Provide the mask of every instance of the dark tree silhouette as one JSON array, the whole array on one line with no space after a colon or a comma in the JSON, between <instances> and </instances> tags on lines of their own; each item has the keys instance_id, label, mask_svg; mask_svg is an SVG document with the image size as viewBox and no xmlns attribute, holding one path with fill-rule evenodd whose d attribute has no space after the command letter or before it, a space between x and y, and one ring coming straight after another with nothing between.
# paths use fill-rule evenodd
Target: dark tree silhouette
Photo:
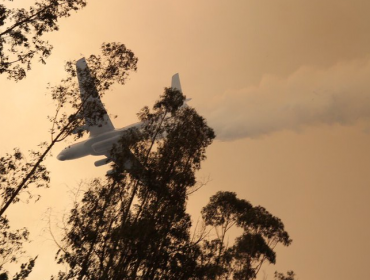
<instances>
[{"instance_id":1,"label":"dark tree silhouette","mask_svg":"<svg viewBox=\"0 0 370 280\"><path fill-rule=\"evenodd\" d=\"M58 262L68 265L68 270L52 277L59 280L74 279L229 279L255 279L264 261L275 264L276 258L274 248L279 243L288 246L291 242L282 222L260 206L252 206L248 201L237 198L234 192L219 192L211 198L209 204L203 208L202 213L205 224L215 229L217 238L212 240L203 234L196 241L190 237L191 221L186 211L187 195L196 184L195 172L200 169L202 161L206 158L205 150L214 138L213 130L207 126L205 120L192 109L182 105L185 98L180 92L172 89L166 89L160 100L155 103L152 111L145 107L138 115L143 124L141 128L128 131L113 150L112 155L114 162L112 171L106 180L93 180L82 201L76 203L69 216L67 232L57 256ZM225 238L227 231L235 225L243 229L243 234L237 238L233 246L228 247Z\"/></svg>"},{"instance_id":2,"label":"dark tree silhouette","mask_svg":"<svg viewBox=\"0 0 370 280\"><path fill-rule=\"evenodd\" d=\"M48 173L42 162L56 143L62 141L69 136L73 135L77 138L83 136L83 131L75 134L76 130L83 125L83 119L77 117L83 108L83 106L91 93L91 89L86 89L87 95L86 100L81 100L76 78L75 61L67 62L66 69L69 76L62 81L60 85L51 87L52 98L56 103L56 108L55 115L49 118L52 124L51 133L51 143L44 142L40 146L40 151L31 151L31 160L24 162L24 158L21 152L16 148L14 155L10 155L0 158L0 175L2 179L2 183L0 186L0 194L3 200L0 211L0 218L11 204L18 201L18 197L21 191L24 190L32 183L39 187L46 186L49 181ZM93 55L86 59L89 64L92 77L92 81L96 84L100 94L103 95L111 86L115 82L124 84L130 70L136 70L137 59L131 50L127 49L124 44L116 43L106 43L102 45L102 56L97 56ZM92 108L87 114L94 114Z\"/></svg>"},{"instance_id":3,"label":"dark tree silhouette","mask_svg":"<svg viewBox=\"0 0 370 280\"><path fill-rule=\"evenodd\" d=\"M52 97L56 104L56 108L55 115L49 118L52 124L51 133L51 140L49 143L45 142L41 144L38 151L31 151L29 157L25 157L18 148L13 150L15 151L0 158L0 219L6 222L5 233L12 234L10 230L9 223L5 215L11 205L19 201L21 197L26 201L35 198L37 201L39 197L35 193L35 187L49 187L49 173L46 168L42 163L45 158L50 152L55 143L62 141L67 137L73 135L83 122L81 118L77 117L81 111L86 100L80 100L80 92L76 80L75 60L67 63L66 69L69 76L58 85L50 88ZM137 59L131 50L127 49L124 44L116 43L104 43L102 46L102 55L98 56L92 55L86 59L89 64L93 81L97 86L101 95L105 93L114 82L124 84L130 70L136 70ZM25 279L32 269L35 259L31 259L29 263L22 266L21 271L17 274L14 279ZM14 256L20 253L19 248L14 245L14 249L8 251ZM0 266L0 277L8 277L6 271L5 273ZM76 138L81 137L83 133L82 131L74 135ZM87 89L86 99L88 99L91 90ZM0 261L7 260L2 257L0 253ZM5 248L0 246L0 252ZM13 244L4 241L7 245ZM88 114L93 113L91 109Z\"/></svg>"},{"instance_id":4,"label":"dark tree silhouette","mask_svg":"<svg viewBox=\"0 0 370 280\"><path fill-rule=\"evenodd\" d=\"M27 229L23 228L19 230L13 231L10 230L9 221L5 218L1 217L0 220L0 280L5 280L9 279L9 273L4 269L4 265L7 263L17 262L19 257L24 253L23 246L24 242L27 242L29 233ZM35 263L36 258L31 258L28 262L21 265L19 272L14 275L13 280L17 280L26 279L29 274L32 270Z\"/></svg>"},{"instance_id":5,"label":"dark tree silhouette","mask_svg":"<svg viewBox=\"0 0 370 280\"><path fill-rule=\"evenodd\" d=\"M52 46L46 41L42 39L45 33L55 31L59 29L57 21L61 18L70 16L72 11L77 11L86 6L86 0L43 0L35 3L28 10L24 8L8 8L5 4L0 4L0 74L7 74L8 78L18 81L26 77L26 72L31 70L32 61L35 59L45 64L45 59L51 54Z\"/></svg>"},{"instance_id":6,"label":"dark tree silhouette","mask_svg":"<svg viewBox=\"0 0 370 280\"><path fill-rule=\"evenodd\" d=\"M280 219L270 214L267 210L260 206L253 207L247 200L237 198L235 193L231 192L219 192L210 198L210 202L203 208L202 213L206 225L213 227L215 230L217 238L211 241L205 240L203 246L203 250L206 254L201 255L201 264L212 271L214 279L224 279L232 276L235 279L255 279L262 265L266 260L270 263L275 263L276 259L276 254L273 250L277 244L281 243L286 246L290 245L291 241ZM243 234L235 240L235 244L228 248L225 240L226 232L235 225L243 229Z\"/></svg>"},{"instance_id":7,"label":"dark tree silhouette","mask_svg":"<svg viewBox=\"0 0 370 280\"><path fill-rule=\"evenodd\" d=\"M198 247L190 242L190 218L186 211L187 191L195 185L195 171L200 168L201 161L205 159L205 148L211 143L214 136L213 130L207 126L205 120L189 107L181 107L185 97L179 92L172 89L166 89L164 94L151 111L146 106L138 115L143 124L142 129L130 131L112 153L115 159L112 173L106 182L94 181L91 188L85 195L81 203L75 205L68 222L70 226L59 254L58 261L69 265L69 271L65 273L61 272L54 279L155 279L159 278L172 279L190 279L195 276L197 263L196 256L200 253ZM132 158L133 163L129 172L124 168L127 158Z\"/></svg>"}]
</instances>

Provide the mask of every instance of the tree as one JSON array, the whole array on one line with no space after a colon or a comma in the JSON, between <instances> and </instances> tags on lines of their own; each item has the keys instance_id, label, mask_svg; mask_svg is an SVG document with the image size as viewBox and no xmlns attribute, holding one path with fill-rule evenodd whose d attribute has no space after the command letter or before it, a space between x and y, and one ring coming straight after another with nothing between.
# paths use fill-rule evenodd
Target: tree
<instances>
[{"instance_id":1,"label":"tree","mask_svg":"<svg viewBox=\"0 0 370 280\"><path fill-rule=\"evenodd\" d=\"M9 273L4 269L4 265L7 263L17 262L18 257L22 255L24 252L22 248L24 242L27 242L29 233L27 229L25 228L19 230L13 231L10 230L9 221L5 218L1 217L0 220L0 278L2 280L9 280ZM17 280L26 279L29 274L32 270L35 263L36 258L31 258L27 263L23 263L20 268L20 271L14 275L13 280Z\"/></svg>"},{"instance_id":2,"label":"tree","mask_svg":"<svg viewBox=\"0 0 370 280\"><path fill-rule=\"evenodd\" d=\"M84 105L89 97L93 93L87 83L86 90L87 94L85 100L81 100L80 95L80 91L76 82L76 71L74 67L76 61L71 61L66 64L67 78L62 80L61 84L51 88L52 99L56 102L56 108L55 115L49 118L52 124L51 133L51 143L44 142L40 146L41 151L31 151L32 160L22 164L18 164L24 157L20 151L16 148L14 155L8 155L0 159L0 175L2 179L2 183L0 186L0 193L3 200L0 212L0 218L11 204L18 201L17 198L21 191L27 188L29 184L34 183L39 187L48 185L44 183L49 181L48 173L42 162L49 153L54 145L59 142L74 134L76 138L82 137L84 131L80 131L76 135L76 130L82 126L83 119L77 115L84 109ZM104 43L102 46L102 56L91 55L87 60L90 66L91 81L96 84L100 94L103 95L111 86L115 82L124 84L130 70L136 70L137 59L131 50L127 49L124 44L116 43ZM92 106L86 113L88 115L94 115L96 120L100 116L95 114Z\"/></svg>"},{"instance_id":3,"label":"tree","mask_svg":"<svg viewBox=\"0 0 370 280\"><path fill-rule=\"evenodd\" d=\"M237 198L235 193L231 192L219 192L210 198L210 202L202 210L202 215L206 225L213 227L216 232L217 238L211 241L205 241L203 247L207 254L203 255L200 263L207 268L211 268L215 276L220 278L233 276L233 279L255 279L261 267L264 262L275 263L276 259L276 254L273 249L280 243L287 246L292 242L280 219L272 215L264 208L260 206L253 207L247 200ZM235 244L228 249L225 243L225 237L227 232L235 225L243 229L243 234L235 240Z\"/></svg>"},{"instance_id":4,"label":"tree","mask_svg":"<svg viewBox=\"0 0 370 280\"><path fill-rule=\"evenodd\" d=\"M133 129L123 136L119 144L111 151L115 162L112 171L106 180L93 180L90 185L81 202L77 202L71 212L66 230L66 234L57 256L58 262L68 265L68 272L61 272L52 278L60 280L73 279L215 279L255 279L264 261L275 263L276 259L275 246L280 243L287 246L292 242L282 222L260 206L253 206L246 200L237 198L234 192L218 192L202 210L203 218L207 226L214 228L217 238L212 240L201 234L197 241L190 238L191 220L186 211L186 203L189 193L196 183L195 172L200 169L202 161L206 158L205 150L214 138L214 131L207 126L205 120L193 109L181 106L185 97L179 92L172 89L166 89L160 100L155 104L151 112L146 106L138 115L143 124L141 129ZM237 238L234 245L228 248L226 241L226 234L234 225L243 229L243 234Z\"/></svg>"},{"instance_id":5,"label":"tree","mask_svg":"<svg viewBox=\"0 0 370 280\"><path fill-rule=\"evenodd\" d=\"M49 118L52 124L51 133L51 143L46 142L41 144L38 151L30 151L30 157L26 158L18 149L14 149L14 152L6 155L0 158L0 194L1 198L0 205L0 219L4 223L3 228L4 230L3 237L0 241L4 240L3 244L7 244L8 247L1 247L1 242L0 245L0 258L13 260L20 252L21 245L15 246L21 243L13 243L9 241L8 236L17 236L12 234L10 230L9 222L5 216L6 212L13 203L20 201L20 194L27 192L28 195L27 201L35 196L34 187L49 187L49 173L46 168L42 163L45 158L50 152L55 143L63 140L67 137L73 135L81 125L83 121L78 115L82 111L87 100L92 93L90 89L86 89L87 94L85 100L80 99L79 89L76 82L76 71L74 68L75 62L68 62L66 68L68 77L62 81L60 85L51 87L52 97L56 104L56 111L55 115ZM96 83L101 94L104 94L115 81L123 85L130 70L136 70L137 59L131 50L127 49L124 44L116 43L106 43L102 45L102 56L97 56L93 55L87 58L90 68L92 77L91 82ZM32 269L36 259L31 259L29 263L22 265L21 270L13 279L25 279ZM17 240L27 241L28 231L27 234L18 235ZM0 275L8 276L1 265L0 270ZM77 138L83 136L83 130L74 136ZM94 114L92 107L85 114ZM8 255L1 255L5 250ZM94 115L97 121L99 116ZM36 200L40 197L36 196Z\"/></svg>"},{"instance_id":6,"label":"tree","mask_svg":"<svg viewBox=\"0 0 370 280\"><path fill-rule=\"evenodd\" d=\"M40 155L36 152L30 150L30 158L26 159L24 155L18 149L14 149L13 153L0 158L0 183L1 207L3 208L7 201L12 197L14 190L18 184L20 184L30 171ZM9 279L9 274L5 267L6 263L12 263L17 262L24 252L23 247L24 243L28 241L29 231L25 228L15 230L11 230L9 221L5 215L0 217L0 279ZM25 201L35 198L37 200L39 198L34 191L30 192L28 188L35 187L48 187L49 181L49 174L44 165L39 164L27 181L24 185L23 190L28 193ZM32 258L26 263L22 264L19 272L14 275L14 280L26 279L34 266L36 258ZM19 197L15 197L13 201L14 203L19 201Z\"/></svg>"},{"instance_id":7,"label":"tree","mask_svg":"<svg viewBox=\"0 0 370 280\"><path fill-rule=\"evenodd\" d=\"M152 113L146 106L139 114L139 118L143 123L141 130L131 130L114 150L112 155L115 159L112 173L105 182L94 180L81 203L77 203L72 211L68 221L69 227L64 240L64 246L59 250L58 261L69 266L68 273L61 272L53 279L134 279L141 278L146 279L161 278L172 279L176 278L187 279L195 277L199 248L190 241L190 218L186 211L187 191L195 185L195 171L199 169L202 162L205 158L205 150L214 138L214 131L206 125L205 120L189 107L181 107L185 97L179 92L172 89L166 89L160 100L154 105ZM132 166L129 171L125 168L128 157L132 159Z\"/></svg>"},{"instance_id":8,"label":"tree","mask_svg":"<svg viewBox=\"0 0 370 280\"><path fill-rule=\"evenodd\" d=\"M41 63L45 64L45 60L51 53L52 45L42 39L45 33L59 30L58 21L61 18L70 16L72 11L77 11L86 6L86 0L43 0L36 3L27 10L23 8L18 9L12 8L7 8L5 4L0 4L0 74L6 73L9 79L18 81L26 77L26 72L30 70L33 59L38 59Z\"/></svg>"}]
</instances>

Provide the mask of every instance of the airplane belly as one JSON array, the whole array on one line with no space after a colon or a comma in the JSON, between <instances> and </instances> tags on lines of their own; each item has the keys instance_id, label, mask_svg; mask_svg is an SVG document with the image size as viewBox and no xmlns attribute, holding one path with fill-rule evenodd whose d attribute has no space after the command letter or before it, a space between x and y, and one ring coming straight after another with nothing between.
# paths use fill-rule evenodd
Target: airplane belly
<instances>
[{"instance_id":1,"label":"airplane belly","mask_svg":"<svg viewBox=\"0 0 370 280\"><path fill-rule=\"evenodd\" d=\"M91 154L91 149L89 146L85 145L85 142L81 142L70 146L64 149L57 157L58 159L63 161L66 160L71 160L83 157Z\"/></svg>"},{"instance_id":2,"label":"airplane belly","mask_svg":"<svg viewBox=\"0 0 370 280\"><path fill-rule=\"evenodd\" d=\"M121 137L121 135L120 135L101 141L97 142L92 145L93 155L105 155L109 154L114 144L118 142L118 141Z\"/></svg>"}]
</instances>

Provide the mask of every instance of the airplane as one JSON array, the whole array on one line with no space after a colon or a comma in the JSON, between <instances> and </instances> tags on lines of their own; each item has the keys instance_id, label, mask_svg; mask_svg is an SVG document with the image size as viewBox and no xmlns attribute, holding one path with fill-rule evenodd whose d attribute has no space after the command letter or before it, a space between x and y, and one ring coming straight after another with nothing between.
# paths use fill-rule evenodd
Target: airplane
<instances>
[{"instance_id":1,"label":"airplane","mask_svg":"<svg viewBox=\"0 0 370 280\"><path fill-rule=\"evenodd\" d=\"M72 160L90 155L95 156L104 156L107 157L96 161L94 165L98 167L109 163L115 160L111 157L110 152L114 144L118 142L121 138L129 129L136 128L140 128L142 124L141 122L135 123L119 129L115 129L101 101L95 85L91 81L90 73L85 59L83 58L77 61L76 66L81 98L84 101L82 113L86 124L76 129L75 133L85 130L89 132L89 137L87 140L73 144L67 147L58 154L57 159L61 161ZM171 87L182 92L179 76L179 74L172 75ZM131 160L126 160L123 166L128 170L131 168L132 164ZM185 106L190 99L186 99L183 106ZM88 97L85 89L89 89L89 95ZM85 110L83 109L93 109L91 110Z\"/></svg>"}]
</instances>

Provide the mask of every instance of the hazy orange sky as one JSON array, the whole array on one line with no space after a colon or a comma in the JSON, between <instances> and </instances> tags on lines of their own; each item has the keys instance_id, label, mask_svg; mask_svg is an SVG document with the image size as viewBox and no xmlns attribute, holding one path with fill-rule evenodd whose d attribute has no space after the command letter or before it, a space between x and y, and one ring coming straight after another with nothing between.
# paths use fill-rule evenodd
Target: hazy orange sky
<instances>
[{"instance_id":1,"label":"hazy orange sky","mask_svg":"<svg viewBox=\"0 0 370 280\"><path fill-rule=\"evenodd\" d=\"M190 102L215 130L218 137L208 150L208 157L198 177L212 180L205 187L190 197L188 208L195 221L211 195L220 190L236 191L239 197L249 200L252 204L264 206L268 211L282 219L294 242L289 248L277 247L277 265L263 267L258 279L273 279L273 271L294 270L300 280L327 280L370 279L368 259L370 228L368 216L370 212L370 148L370 1L241 0L225 1L218 0L196 1L134 1L111 0L107 1L90 1L85 9L60 22L60 31L47 36L55 48L46 65L35 65L25 81L16 83L0 77L0 103L1 155L19 146L24 152L49 138L49 124L45 116L53 114L53 104L46 88L48 82L55 83L64 77L64 63L68 60L99 53L101 42L123 42L139 56L138 71L131 75L125 86L115 87L103 100L109 113L119 116L113 121L117 128L136 122L136 113L145 105L151 106L170 82L172 74L179 72L184 94L194 99ZM32 233L29 255L40 254L30 280L46 279L53 271L56 248L45 230L46 209L52 207L52 222L61 221L63 211L68 210L73 202L69 192L82 180L104 175L107 168L97 168L92 164L97 158L91 157L68 162L58 162L54 156L45 162L51 171L52 185L49 190L40 190L41 202L14 206L11 215L13 227L29 226ZM55 155L73 140L69 139L52 150ZM30 6L34 1L18 1L19 5Z\"/></svg>"}]
</instances>

